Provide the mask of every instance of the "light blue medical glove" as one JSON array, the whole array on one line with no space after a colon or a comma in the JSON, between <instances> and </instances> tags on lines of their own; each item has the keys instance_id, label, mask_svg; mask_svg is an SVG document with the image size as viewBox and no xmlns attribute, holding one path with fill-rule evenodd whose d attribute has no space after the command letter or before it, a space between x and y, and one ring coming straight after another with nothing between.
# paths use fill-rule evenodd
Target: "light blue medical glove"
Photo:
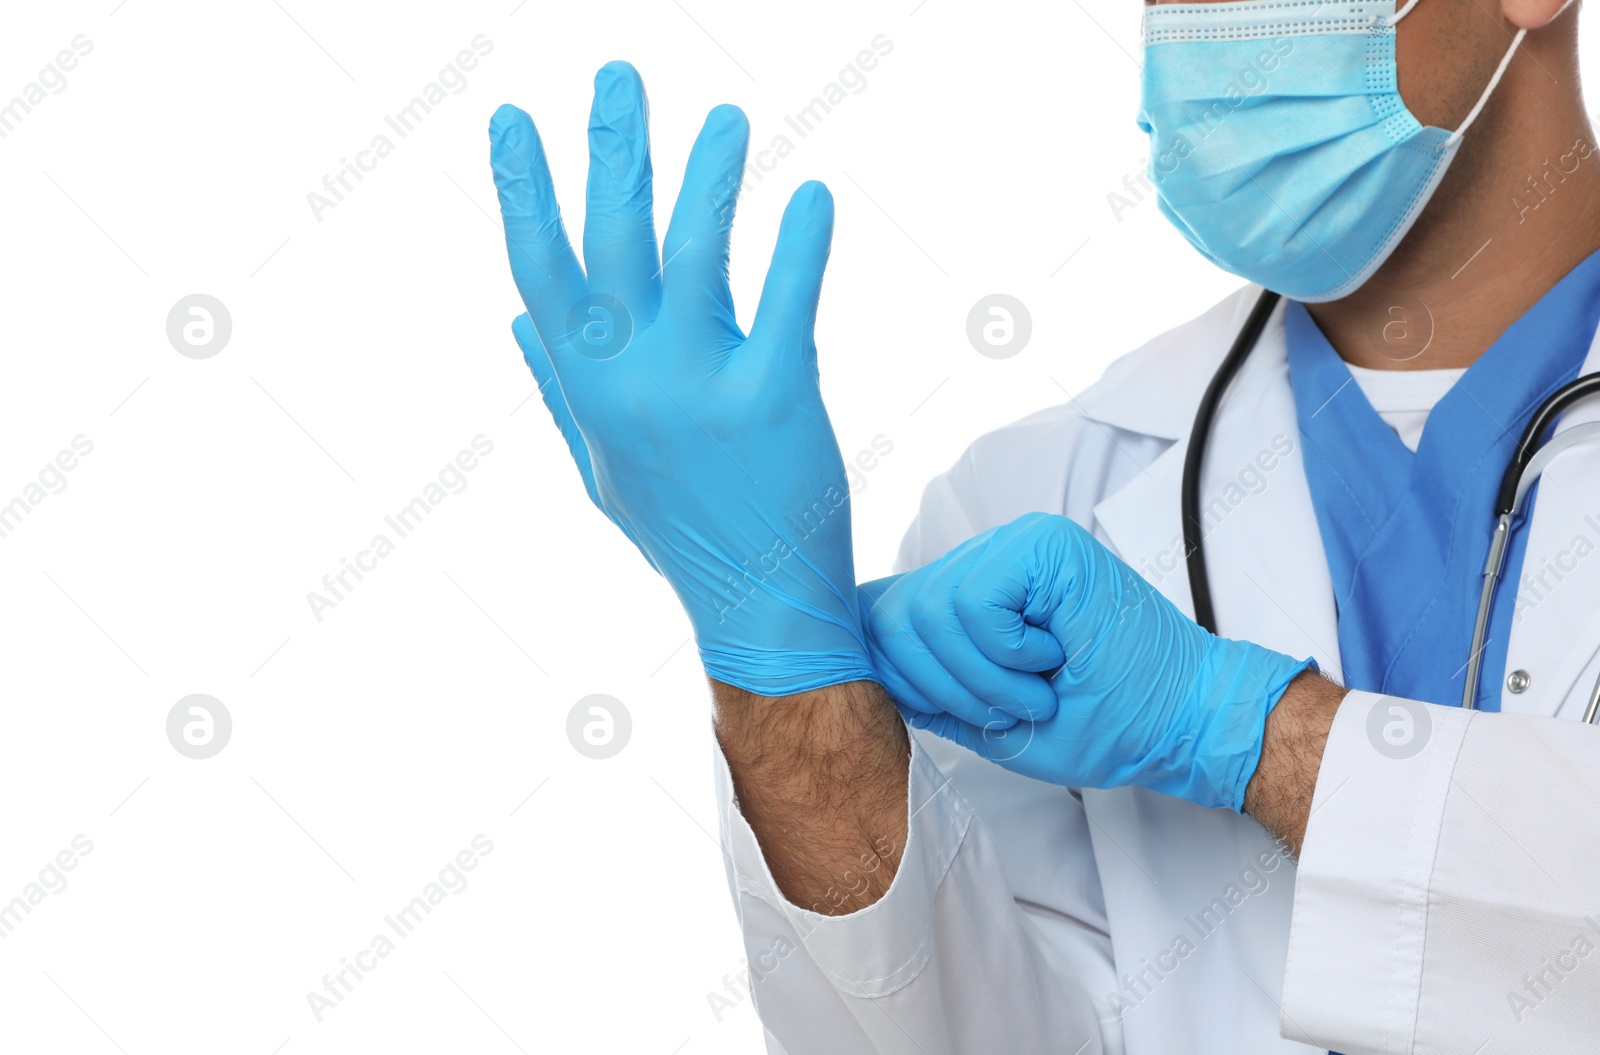
<instances>
[{"instance_id":1,"label":"light blue medical glove","mask_svg":"<svg viewBox=\"0 0 1600 1055\"><path fill-rule=\"evenodd\" d=\"M503 105L490 122L491 156L514 280L528 311L512 329L594 501L668 581L689 615L705 668L712 677L762 695L777 696L872 677L855 598L848 483L818 385L814 325L833 224L833 199L819 182L802 185L786 210L752 332L747 338L736 323L728 279L729 233L748 146L748 124L741 111L726 105L712 110L693 149L661 254L656 248L645 98L637 73L626 63L611 63L597 75L589 134L591 157L583 269L567 241L538 132L525 112Z\"/></svg>"},{"instance_id":2,"label":"light blue medical glove","mask_svg":"<svg viewBox=\"0 0 1600 1055\"><path fill-rule=\"evenodd\" d=\"M930 715L952 714L970 725L995 731L1012 726L1019 718L1042 721L1055 713L1057 705L1053 690L1039 674L995 664L977 649L959 623L953 608L953 591L979 554L990 532L980 536L918 572L871 581L858 586L858 598L876 678L903 709ZM1042 670L1060 666L1058 660Z\"/></svg>"},{"instance_id":3,"label":"light blue medical glove","mask_svg":"<svg viewBox=\"0 0 1600 1055\"><path fill-rule=\"evenodd\" d=\"M1016 772L1072 787L1140 786L1209 807L1242 808L1245 789L1257 766L1266 718L1295 676L1314 665L1253 644L1216 637L1197 625L1081 527L1065 517L1034 513L971 540L946 556L883 587L867 583L865 595L877 595L866 624L879 676L912 726L932 731ZM973 703L1000 705L1002 678L1023 677L1050 689L1057 708L1015 723L986 720ZM1036 693L1008 686L1005 705L1036 702Z\"/></svg>"}]
</instances>

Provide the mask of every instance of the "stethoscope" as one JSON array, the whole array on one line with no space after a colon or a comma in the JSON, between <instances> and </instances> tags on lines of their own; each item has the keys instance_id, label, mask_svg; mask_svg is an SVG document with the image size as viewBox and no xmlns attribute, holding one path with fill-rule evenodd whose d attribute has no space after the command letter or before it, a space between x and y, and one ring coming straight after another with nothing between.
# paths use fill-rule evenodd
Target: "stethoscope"
<instances>
[{"instance_id":1,"label":"stethoscope","mask_svg":"<svg viewBox=\"0 0 1600 1055\"><path fill-rule=\"evenodd\" d=\"M1571 404L1600 393L1600 372L1582 376L1559 389L1536 409L1523 432L1503 476L1496 502L1494 532L1483 574L1483 584L1467 663L1462 708L1474 708L1490 616L1513 528L1524 499L1549 463L1568 446L1600 434L1600 421L1581 424L1558 433L1546 443L1540 440L1554 422ZM1257 343L1281 295L1264 290L1201 398L1184 463L1181 491L1184 543L1195 621L1213 633L1218 632L1204 554L1199 490L1205 450L1218 409L1230 384ZM1600 682L1597 678L1584 713L1584 721L1593 724L1600 715Z\"/></svg>"}]
</instances>

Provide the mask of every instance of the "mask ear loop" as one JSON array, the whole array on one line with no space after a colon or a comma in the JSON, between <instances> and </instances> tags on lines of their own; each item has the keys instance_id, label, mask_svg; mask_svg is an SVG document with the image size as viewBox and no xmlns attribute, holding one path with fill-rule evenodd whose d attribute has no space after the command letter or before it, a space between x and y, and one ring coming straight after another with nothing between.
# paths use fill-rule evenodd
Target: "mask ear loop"
<instances>
[{"instance_id":1,"label":"mask ear loop","mask_svg":"<svg viewBox=\"0 0 1600 1055\"><path fill-rule=\"evenodd\" d=\"M1513 57L1526 35L1527 29L1519 29L1484 91L1475 105L1458 128L1450 137L1447 143L1453 143L1460 140L1482 111L1508 67ZM1415 4L1418 0L1411 0L1406 9Z\"/></svg>"}]
</instances>

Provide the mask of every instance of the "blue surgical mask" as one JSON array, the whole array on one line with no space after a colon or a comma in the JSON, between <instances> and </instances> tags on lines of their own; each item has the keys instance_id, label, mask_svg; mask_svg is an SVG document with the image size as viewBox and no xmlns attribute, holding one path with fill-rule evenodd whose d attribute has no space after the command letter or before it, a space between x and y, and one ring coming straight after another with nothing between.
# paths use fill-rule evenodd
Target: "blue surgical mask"
<instances>
[{"instance_id":1,"label":"blue surgical mask","mask_svg":"<svg viewBox=\"0 0 1600 1055\"><path fill-rule=\"evenodd\" d=\"M1237 2L1157 5L1144 12L1144 60L1140 127L1150 135L1150 172L1162 211L1191 243L1218 266L1294 299L1316 303L1338 299L1360 287L1395 249L1434 193L1468 130L1498 83L1526 31L1519 31L1474 109L1454 132L1420 124L1397 92L1394 27L1418 0L1396 13L1394 0L1244 0Z\"/></svg>"}]
</instances>

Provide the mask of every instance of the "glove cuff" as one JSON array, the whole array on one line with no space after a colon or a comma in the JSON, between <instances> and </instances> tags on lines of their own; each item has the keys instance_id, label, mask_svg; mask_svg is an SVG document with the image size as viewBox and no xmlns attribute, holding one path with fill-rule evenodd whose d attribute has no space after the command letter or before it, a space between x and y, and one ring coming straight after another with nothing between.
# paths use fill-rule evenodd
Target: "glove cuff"
<instances>
[{"instance_id":1,"label":"glove cuff","mask_svg":"<svg viewBox=\"0 0 1600 1055\"><path fill-rule=\"evenodd\" d=\"M729 652L701 644L699 650L703 666L708 676L758 695L770 697L787 696L849 682L878 680L864 650L849 649L834 651L798 653Z\"/></svg>"},{"instance_id":2,"label":"glove cuff","mask_svg":"<svg viewBox=\"0 0 1600 1055\"><path fill-rule=\"evenodd\" d=\"M1211 641L1199 676L1195 679L1196 692L1203 694L1185 709L1202 717L1198 728L1193 731L1191 776L1186 787L1169 791L1200 805L1242 812L1246 789L1257 768L1261 756L1266 719L1296 676L1309 669L1316 669L1315 659L1300 660L1251 643L1216 637Z\"/></svg>"},{"instance_id":3,"label":"glove cuff","mask_svg":"<svg viewBox=\"0 0 1600 1055\"><path fill-rule=\"evenodd\" d=\"M826 584L807 593L760 593L714 613L688 608L702 662L708 676L761 696L785 696L852 681L875 680L876 676L861 627L859 604L854 588L847 595Z\"/></svg>"}]
</instances>

